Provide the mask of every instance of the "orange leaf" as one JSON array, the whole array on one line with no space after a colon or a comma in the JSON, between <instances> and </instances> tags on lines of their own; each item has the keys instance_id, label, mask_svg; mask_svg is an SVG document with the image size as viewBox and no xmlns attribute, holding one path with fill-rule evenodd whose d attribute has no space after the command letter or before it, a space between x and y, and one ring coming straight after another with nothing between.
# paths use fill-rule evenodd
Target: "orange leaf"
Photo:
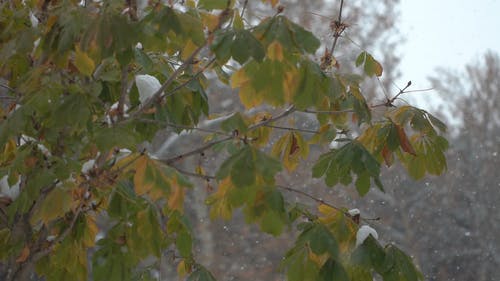
<instances>
[{"instance_id":1,"label":"orange leaf","mask_svg":"<svg viewBox=\"0 0 500 281\"><path fill-rule=\"evenodd\" d=\"M30 250L28 246L26 244L25 246L22 250L19 256L16 260L16 263L22 263L26 261L30 254Z\"/></svg>"},{"instance_id":2,"label":"orange leaf","mask_svg":"<svg viewBox=\"0 0 500 281\"><path fill-rule=\"evenodd\" d=\"M396 124L395 125L397 129L399 139L401 148L406 152L412 155L416 156L416 153L409 140L403 128L400 126Z\"/></svg>"}]
</instances>

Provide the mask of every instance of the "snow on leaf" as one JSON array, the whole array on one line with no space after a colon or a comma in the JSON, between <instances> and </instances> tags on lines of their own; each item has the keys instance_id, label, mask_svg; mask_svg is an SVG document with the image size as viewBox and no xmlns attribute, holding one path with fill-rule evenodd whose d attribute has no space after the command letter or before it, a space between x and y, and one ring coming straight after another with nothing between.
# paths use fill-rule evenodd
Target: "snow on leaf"
<instances>
[{"instance_id":1,"label":"snow on leaf","mask_svg":"<svg viewBox=\"0 0 500 281\"><path fill-rule=\"evenodd\" d=\"M19 195L20 191L20 176L19 179L14 185L10 186L8 182L9 175L6 175L0 179L0 197L7 197L11 199L11 200L15 200Z\"/></svg>"},{"instance_id":2,"label":"snow on leaf","mask_svg":"<svg viewBox=\"0 0 500 281\"><path fill-rule=\"evenodd\" d=\"M356 235L356 246L358 246L362 244L370 234L373 238L378 239L378 234L375 229L367 225L364 225L360 227Z\"/></svg>"},{"instance_id":3,"label":"snow on leaf","mask_svg":"<svg viewBox=\"0 0 500 281\"><path fill-rule=\"evenodd\" d=\"M360 210L356 208L349 210L347 213L351 216L359 215L360 214Z\"/></svg>"},{"instance_id":4,"label":"snow on leaf","mask_svg":"<svg viewBox=\"0 0 500 281\"><path fill-rule=\"evenodd\" d=\"M161 87L161 85L158 79L154 76L145 74L146 75L136 75L135 77L136 85L138 89L139 95L139 99L142 105L146 100L147 100L153 96Z\"/></svg>"}]
</instances>

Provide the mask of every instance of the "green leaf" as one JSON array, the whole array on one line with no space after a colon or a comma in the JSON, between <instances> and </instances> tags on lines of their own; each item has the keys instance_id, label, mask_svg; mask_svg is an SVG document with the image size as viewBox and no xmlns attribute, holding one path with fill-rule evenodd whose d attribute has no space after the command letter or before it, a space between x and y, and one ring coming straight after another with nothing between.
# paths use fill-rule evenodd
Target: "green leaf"
<instances>
[{"instance_id":1,"label":"green leaf","mask_svg":"<svg viewBox=\"0 0 500 281\"><path fill-rule=\"evenodd\" d=\"M221 180L230 175L231 177L231 181L238 187L243 187L255 185L257 175L261 175L263 179L267 181L272 182L276 173L281 169L280 163L276 160L268 156L264 153L250 146L245 146L230 157L221 165L216 175L217 178Z\"/></svg>"},{"instance_id":2,"label":"green leaf","mask_svg":"<svg viewBox=\"0 0 500 281\"><path fill-rule=\"evenodd\" d=\"M360 65L364 64L364 71L366 75L370 76L370 77L375 75L379 77L382 75L383 69L380 63L373 58L373 56L365 51L363 51L358 56L356 60L356 66L360 67Z\"/></svg>"},{"instance_id":3,"label":"green leaf","mask_svg":"<svg viewBox=\"0 0 500 281\"><path fill-rule=\"evenodd\" d=\"M318 178L326 175L325 182L328 186L332 186L340 182L345 185L352 183L352 173L357 174L356 187L360 195L364 195L369 191L371 177L379 186L380 165L374 157L362 144L357 141L351 141L339 149L334 149L330 152L321 155L319 159L313 167L312 171L314 177Z\"/></svg>"},{"instance_id":4,"label":"green leaf","mask_svg":"<svg viewBox=\"0 0 500 281\"><path fill-rule=\"evenodd\" d=\"M319 274L320 280L327 281L333 280L338 281L350 281L349 277L347 273L341 263L332 258L329 258L321 268Z\"/></svg>"},{"instance_id":5,"label":"green leaf","mask_svg":"<svg viewBox=\"0 0 500 281\"><path fill-rule=\"evenodd\" d=\"M200 265L196 265L197 268L196 269L187 279L187 281L216 281L215 277L206 269L202 266Z\"/></svg>"},{"instance_id":6,"label":"green leaf","mask_svg":"<svg viewBox=\"0 0 500 281\"><path fill-rule=\"evenodd\" d=\"M244 133L248 130L248 125L246 121L243 117L239 112L237 112L230 117L224 120L221 124L221 129L227 132L232 132L236 130L240 133Z\"/></svg>"},{"instance_id":7,"label":"green leaf","mask_svg":"<svg viewBox=\"0 0 500 281\"><path fill-rule=\"evenodd\" d=\"M33 217L32 216L31 222L34 226L40 219L44 224L48 224L51 221L57 218L62 217L66 214L65 213L71 210L73 200L72 200L70 192L64 188L56 187L50 192L48 194Z\"/></svg>"},{"instance_id":8,"label":"green leaf","mask_svg":"<svg viewBox=\"0 0 500 281\"><path fill-rule=\"evenodd\" d=\"M136 62L143 67L145 72L149 72L153 68L154 64L150 57L142 50L138 48L134 48L134 54Z\"/></svg>"},{"instance_id":9,"label":"green leaf","mask_svg":"<svg viewBox=\"0 0 500 281\"><path fill-rule=\"evenodd\" d=\"M329 81L325 75L322 71L318 64L308 60L302 61L299 69L298 84L295 90L293 98L295 105L299 108L305 108L313 106L317 106L320 104L324 97L328 95L329 85Z\"/></svg>"},{"instance_id":10,"label":"green leaf","mask_svg":"<svg viewBox=\"0 0 500 281\"><path fill-rule=\"evenodd\" d=\"M261 44L249 31L245 30L239 30L241 31L236 31L234 40L232 44L231 51L232 57L241 64L243 64L251 57L258 61L262 61L265 55L265 50Z\"/></svg>"},{"instance_id":11,"label":"green leaf","mask_svg":"<svg viewBox=\"0 0 500 281\"><path fill-rule=\"evenodd\" d=\"M137 134L127 126L115 126L111 127L103 127L96 130L94 134L94 141L99 149L105 151L115 147L127 148L133 150L135 150L138 138Z\"/></svg>"},{"instance_id":12,"label":"green leaf","mask_svg":"<svg viewBox=\"0 0 500 281\"><path fill-rule=\"evenodd\" d=\"M88 76L92 75L93 72L95 68L95 64L93 60L84 52L83 52L78 48L77 47L75 54L75 65L82 74Z\"/></svg>"},{"instance_id":13,"label":"green leaf","mask_svg":"<svg viewBox=\"0 0 500 281\"><path fill-rule=\"evenodd\" d=\"M269 211L265 212L262 218L260 223L261 229L264 232L277 236L281 234L285 226L285 223L283 222L283 218L277 213L273 211Z\"/></svg>"},{"instance_id":14,"label":"green leaf","mask_svg":"<svg viewBox=\"0 0 500 281\"><path fill-rule=\"evenodd\" d=\"M422 274L418 270L413 263L411 258L403 252L393 245L389 245L386 250L388 256L392 258L394 262L394 266L389 269L383 273L379 272L383 277L388 279L395 278L391 280L417 281L424 279Z\"/></svg>"},{"instance_id":15,"label":"green leaf","mask_svg":"<svg viewBox=\"0 0 500 281\"><path fill-rule=\"evenodd\" d=\"M317 49L320 45L320 41L310 32L306 30L302 27L290 21L285 17L280 15L263 20L259 25L255 27L255 32L256 38L263 42L265 48L276 40L286 49L293 53L297 52L300 53L305 53L314 54Z\"/></svg>"},{"instance_id":16,"label":"green leaf","mask_svg":"<svg viewBox=\"0 0 500 281\"><path fill-rule=\"evenodd\" d=\"M205 9L205 10L222 9L228 8L227 3L228 5L228 1L226 0L201 0L199 1L198 2L198 8Z\"/></svg>"},{"instance_id":17,"label":"green leaf","mask_svg":"<svg viewBox=\"0 0 500 281\"><path fill-rule=\"evenodd\" d=\"M187 232L182 231L184 232L177 233L176 244L178 250L182 257L187 257L191 256L192 248L192 239L191 235Z\"/></svg>"}]
</instances>

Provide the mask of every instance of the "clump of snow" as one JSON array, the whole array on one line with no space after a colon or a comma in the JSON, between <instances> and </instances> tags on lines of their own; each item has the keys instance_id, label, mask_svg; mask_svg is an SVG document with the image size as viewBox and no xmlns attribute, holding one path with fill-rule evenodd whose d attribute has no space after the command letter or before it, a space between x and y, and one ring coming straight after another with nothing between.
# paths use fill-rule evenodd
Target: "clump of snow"
<instances>
[{"instance_id":1,"label":"clump of snow","mask_svg":"<svg viewBox=\"0 0 500 281\"><path fill-rule=\"evenodd\" d=\"M378 234L375 229L367 225L364 225L359 228L357 233L356 236L356 246L358 246L362 244L370 234L373 238L378 239Z\"/></svg>"},{"instance_id":2,"label":"clump of snow","mask_svg":"<svg viewBox=\"0 0 500 281\"><path fill-rule=\"evenodd\" d=\"M347 212L351 217L352 215L352 217L360 214L360 210L356 208L352 209Z\"/></svg>"},{"instance_id":3,"label":"clump of snow","mask_svg":"<svg viewBox=\"0 0 500 281\"><path fill-rule=\"evenodd\" d=\"M0 197L7 197L11 199L11 200L15 200L19 195L20 191L20 180L21 180L20 176L18 180L14 185L10 186L8 182L8 175L6 175L0 179Z\"/></svg>"},{"instance_id":4,"label":"clump of snow","mask_svg":"<svg viewBox=\"0 0 500 281\"><path fill-rule=\"evenodd\" d=\"M126 157L130 155L132 152L131 150L124 148L118 150L115 156L116 156L116 160L117 162Z\"/></svg>"},{"instance_id":5,"label":"clump of snow","mask_svg":"<svg viewBox=\"0 0 500 281\"><path fill-rule=\"evenodd\" d=\"M81 173L83 174L87 174L91 169L95 168L95 159L91 159L82 164Z\"/></svg>"},{"instance_id":6,"label":"clump of snow","mask_svg":"<svg viewBox=\"0 0 500 281\"><path fill-rule=\"evenodd\" d=\"M38 26L39 22L38 18L34 15L34 13L30 11L29 15L30 19L30 20L32 27L36 27L35 28Z\"/></svg>"},{"instance_id":7,"label":"clump of snow","mask_svg":"<svg viewBox=\"0 0 500 281\"><path fill-rule=\"evenodd\" d=\"M45 156L49 157L51 156L51 152L42 144L36 142L38 141L34 138L26 135L21 135L21 137L19 141L19 145L21 146L26 144L30 142L35 143L37 143L37 147Z\"/></svg>"},{"instance_id":8,"label":"clump of snow","mask_svg":"<svg viewBox=\"0 0 500 281\"><path fill-rule=\"evenodd\" d=\"M339 143L337 142L338 141L332 140L329 145L329 149L335 149L339 147Z\"/></svg>"},{"instance_id":9,"label":"clump of snow","mask_svg":"<svg viewBox=\"0 0 500 281\"><path fill-rule=\"evenodd\" d=\"M106 121L108 125L110 125L118 121L118 116L116 116L118 111L118 107L119 103L117 102L115 102L110 108L107 115L106 116ZM126 112L127 112L129 108L127 105L128 104L123 104L123 111ZM127 113L123 113L123 117L126 118L130 117L129 116Z\"/></svg>"},{"instance_id":10,"label":"clump of snow","mask_svg":"<svg viewBox=\"0 0 500 281\"><path fill-rule=\"evenodd\" d=\"M159 81L156 77L150 75L144 74L146 75L136 75L135 78L136 85L138 89L139 95L139 99L142 105L144 103L156 93L161 87L161 85Z\"/></svg>"}]
</instances>

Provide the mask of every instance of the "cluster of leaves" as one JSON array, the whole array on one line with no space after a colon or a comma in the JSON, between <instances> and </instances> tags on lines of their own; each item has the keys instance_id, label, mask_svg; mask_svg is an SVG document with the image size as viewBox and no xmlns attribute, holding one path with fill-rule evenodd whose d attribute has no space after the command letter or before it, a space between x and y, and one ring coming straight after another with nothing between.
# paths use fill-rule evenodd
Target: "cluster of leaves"
<instances>
[{"instance_id":1,"label":"cluster of leaves","mask_svg":"<svg viewBox=\"0 0 500 281\"><path fill-rule=\"evenodd\" d=\"M277 174L296 170L301 160L308 158L311 145L329 143L335 139L337 130L346 130L357 123L363 132L357 139L336 139L345 145L321 155L313 169L313 177L324 177L328 186L351 184L356 174L355 186L362 196L369 191L372 181L381 189L380 163L392 164L394 152L415 178L442 173L447 166L443 154L448 144L435 128L443 131L446 127L428 112L408 106L387 110L384 121L373 121L370 108L361 92L361 76L340 74L323 69L313 60L321 42L311 33L279 13L253 26L247 26L235 1L187 1L182 7L155 3L140 11L128 1L4 1L0 3L0 77L5 80L9 103L0 110L0 178L7 178L6 189L17 189L19 194L0 198L0 260L7 265L6 280L21 279L33 269L48 280L86 280L90 274L96 280L150 280L150 268L155 266L164 251L174 251L180 275L192 280L214 280L213 274L196 262L192 249L195 238L184 210L184 196L192 187L185 174L175 166L177 160L211 148L225 149L229 156L213 175L219 186L207 199L212 218L230 219L234 209L242 208L248 223L257 223L264 232L279 235L303 216L309 221L297 225L301 233L284 261L289 280L371 280L374 271L387 280L416 280L421 278L408 257L391 245L384 248L371 238L358 247L353 246L358 225L344 212L320 208L320 217L312 216L308 210L288 204L275 181ZM227 134L185 154L161 162L139 145L151 140L160 129L170 125L179 132L195 128L202 119L209 118L206 71L215 73L219 81L237 89L241 104L257 113L235 113L220 124L220 129ZM300 130L291 128L284 134L276 124L287 117L292 122L296 110L311 114L321 126L311 139ZM147 100L134 83L134 77L141 74L151 75L163 83ZM382 66L364 50L354 64L363 66L366 76L382 76ZM284 109L281 113L264 110L262 104ZM273 134L280 134L272 149L268 148ZM144 259L156 256L154 263L144 265ZM267 1L275 8L278 1ZM200 172L199 177L212 178Z\"/></svg>"}]
</instances>

